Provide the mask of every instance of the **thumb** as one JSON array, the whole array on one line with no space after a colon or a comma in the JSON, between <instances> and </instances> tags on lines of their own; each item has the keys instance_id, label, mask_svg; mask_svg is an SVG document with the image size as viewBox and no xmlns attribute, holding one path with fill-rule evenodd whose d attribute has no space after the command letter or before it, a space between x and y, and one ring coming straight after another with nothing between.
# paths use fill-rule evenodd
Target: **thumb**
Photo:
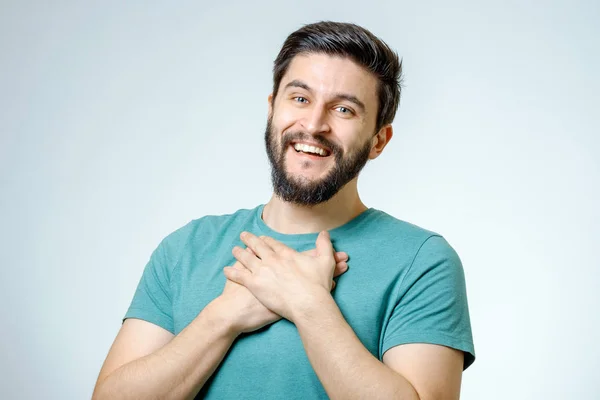
<instances>
[{"instance_id":1,"label":"thumb","mask_svg":"<svg viewBox=\"0 0 600 400\"><path fill-rule=\"evenodd\" d=\"M329 232L325 231L322 231L317 238L316 243L316 249L319 256L325 256L333 257L334 252L332 243L331 242Z\"/></svg>"}]
</instances>

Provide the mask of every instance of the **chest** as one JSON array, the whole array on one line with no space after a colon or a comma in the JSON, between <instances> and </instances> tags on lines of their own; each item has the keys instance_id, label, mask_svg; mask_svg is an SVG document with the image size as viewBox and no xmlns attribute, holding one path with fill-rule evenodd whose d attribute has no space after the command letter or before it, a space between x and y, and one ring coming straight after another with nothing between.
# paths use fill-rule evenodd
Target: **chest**
<instances>
[{"instance_id":1,"label":"chest","mask_svg":"<svg viewBox=\"0 0 600 400\"><path fill-rule=\"evenodd\" d=\"M345 319L366 348L377 358L383 323L393 307L394 288L401 275L403 268L395 262L386 258L378 258L376 263L368 254L362 255L355 251L349 262L349 270L336 279L337 283L332 295ZM172 282L174 327L176 334L182 330L214 299L221 294L225 283L225 278L222 271L223 267L234 264L235 260L230 250L216 252L200 252L192 253L182 260L178 273L173 276ZM281 352L289 348L294 343L301 346L295 326L287 321L282 321L266 328L257 335L244 341L238 340L231 350L235 355L236 347L250 346L246 351L253 347L257 349L267 348L275 352L277 343L282 346ZM237 244L232 243L223 248L230 248ZM351 250L344 250L351 254Z\"/></svg>"}]
</instances>

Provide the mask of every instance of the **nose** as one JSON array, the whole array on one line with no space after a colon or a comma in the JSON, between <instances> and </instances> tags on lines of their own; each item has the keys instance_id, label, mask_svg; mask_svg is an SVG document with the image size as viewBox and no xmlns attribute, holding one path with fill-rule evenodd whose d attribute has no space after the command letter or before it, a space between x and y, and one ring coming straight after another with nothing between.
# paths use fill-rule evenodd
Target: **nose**
<instances>
[{"instance_id":1,"label":"nose","mask_svg":"<svg viewBox=\"0 0 600 400\"><path fill-rule=\"evenodd\" d=\"M330 128L328 121L328 115L327 110L323 107L318 106L314 106L307 109L300 122L301 126L307 133L312 135L322 133L329 132Z\"/></svg>"}]
</instances>

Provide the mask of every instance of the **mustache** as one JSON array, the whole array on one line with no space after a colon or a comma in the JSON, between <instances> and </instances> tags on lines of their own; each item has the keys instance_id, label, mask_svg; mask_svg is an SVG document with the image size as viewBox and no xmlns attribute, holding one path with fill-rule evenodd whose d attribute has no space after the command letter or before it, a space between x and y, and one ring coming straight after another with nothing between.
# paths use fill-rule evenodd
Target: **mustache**
<instances>
[{"instance_id":1,"label":"mustache","mask_svg":"<svg viewBox=\"0 0 600 400\"><path fill-rule=\"evenodd\" d=\"M285 150L293 141L304 141L315 142L324 147L328 148L333 154L337 154L341 153L342 149L336 144L330 141L321 135L311 135L301 131L298 131L285 134L282 139L282 146Z\"/></svg>"}]
</instances>

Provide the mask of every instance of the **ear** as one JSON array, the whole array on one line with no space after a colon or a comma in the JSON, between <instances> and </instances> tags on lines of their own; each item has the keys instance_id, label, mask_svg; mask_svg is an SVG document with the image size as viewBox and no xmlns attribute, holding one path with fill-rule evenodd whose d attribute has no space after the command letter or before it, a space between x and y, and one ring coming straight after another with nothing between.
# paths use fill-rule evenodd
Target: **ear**
<instances>
[{"instance_id":1,"label":"ear","mask_svg":"<svg viewBox=\"0 0 600 400\"><path fill-rule=\"evenodd\" d=\"M389 142L392 138L393 134L393 129L391 123L382 127L379 131L372 139L372 146L371 150L369 154L369 159L374 159L378 157L382 152L385 147Z\"/></svg>"},{"instance_id":2,"label":"ear","mask_svg":"<svg viewBox=\"0 0 600 400\"><path fill-rule=\"evenodd\" d=\"M273 93L270 93L268 96L268 110L269 116L272 116L273 108Z\"/></svg>"}]
</instances>

